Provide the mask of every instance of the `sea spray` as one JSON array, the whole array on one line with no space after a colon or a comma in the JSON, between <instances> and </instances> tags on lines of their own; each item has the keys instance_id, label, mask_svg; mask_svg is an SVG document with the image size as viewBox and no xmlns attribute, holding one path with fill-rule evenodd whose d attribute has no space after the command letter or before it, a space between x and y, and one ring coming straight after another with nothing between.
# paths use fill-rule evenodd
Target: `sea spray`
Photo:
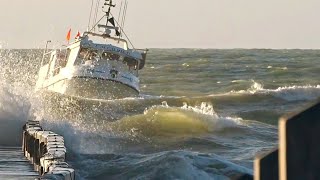
<instances>
[{"instance_id":1,"label":"sea spray","mask_svg":"<svg viewBox=\"0 0 320 180\"><path fill-rule=\"evenodd\" d=\"M30 107L31 105L26 97L16 94L12 91L11 87L5 84L1 83L0 88L0 145L6 145L15 146L20 145L21 141L22 133L22 127L27 120L28 119Z\"/></svg>"},{"instance_id":2,"label":"sea spray","mask_svg":"<svg viewBox=\"0 0 320 180\"><path fill-rule=\"evenodd\" d=\"M316 99L319 95L319 82L318 78L320 50L289 50L284 53L280 50L197 50L183 49L165 50L151 49L148 64L141 74L141 97L117 100L87 99L64 97L54 98L33 93L34 86L43 50L0 50L1 79L2 93L2 103L5 107L3 119L15 119L11 122L19 123L28 118L27 112L30 111L47 129L58 132L64 136L72 166L77 169L79 179L123 179L134 178L138 179L158 177L162 179L213 178L227 179L252 168L252 161L257 151L273 149L277 143L277 124L279 116ZM13 123L11 127L1 127L1 135L8 135L21 126ZM151 128L162 129L154 134ZM185 63L191 66L185 68L180 65ZM126 121L131 121L126 128L124 125ZM164 119L165 114L172 119ZM150 128L144 124L151 124Z\"/></svg>"},{"instance_id":3,"label":"sea spray","mask_svg":"<svg viewBox=\"0 0 320 180\"><path fill-rule=\"evenodd\" d=\"M21 129L24 124L30 117L30 111L32 108L32 101L35 100L32 84L34 81L34 74L30 73L36 71L32 67L33 65L27 60L26 60L24 55L17 51L9 50L1 50L0 53L0 117L0 145L6 145L15 146L21 144L21 138L22 134Z\"/></svg>"}]
</instances>

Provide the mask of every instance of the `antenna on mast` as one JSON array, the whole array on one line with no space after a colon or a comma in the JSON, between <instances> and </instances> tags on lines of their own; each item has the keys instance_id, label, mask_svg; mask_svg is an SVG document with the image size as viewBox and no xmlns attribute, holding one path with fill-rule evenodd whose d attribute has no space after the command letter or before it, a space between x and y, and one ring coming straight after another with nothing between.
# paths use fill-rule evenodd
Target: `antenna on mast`
<instances>
[{"instance_id":1,"label":"antenna on mast","mask_svg":"<svg viewBox=\"0 0 320 180\"><path fill-rule=\"evenodd\" d=\"M107 11L102 11L105 12L105 17L106 15L107 19L105 26L106 27L110 28L115 30L116 36L120 36L121 35L121 31L119 31L119 27L116 27L116 23L115 23L116 21L114 17L111 13L111 9L112 7L116 7L116 6L112 1L114 0L105 0L105 2L103 8L105 8L105 6L109 6L108 7ZM111 27L109 26L108 25L109 21L112 26Z\"/></svg>"},{"instance_id":2,"label":"antenna on mast","mask_svg":"<svg viewBox=\"0 0 320 180\"><path fill-rule=\"evenodd\" d=\"M104 5L107 6L109 6L107 11L105 12L106 14L107 19L108 20L109 20L111 9L111 7L115 7L116 5L112 3L112 0L105 0L105 1ZM107 21L107 22L106 26L108 23L108 21Z\"/></svg>"}]
</instances>

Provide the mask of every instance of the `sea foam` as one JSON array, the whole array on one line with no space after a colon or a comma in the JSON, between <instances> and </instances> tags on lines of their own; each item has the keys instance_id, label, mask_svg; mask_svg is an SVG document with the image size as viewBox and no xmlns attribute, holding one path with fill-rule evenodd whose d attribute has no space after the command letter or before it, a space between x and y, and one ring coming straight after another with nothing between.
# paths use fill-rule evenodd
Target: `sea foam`
<instances>
[{"instance_id":1,"label":"sea foam","mask_svg":"<svg viewBox=\"0 0 320 180\"><path fill-rule=\"evenodd\" d=\"M315 100L320 97L320 85L308 85L300 86L296 85L292 86L287 86L279 87L276 89L265 89L263 85L263 84L253 81L251 87L246 90L235 91L231 91L230 94L268 94L273 96L279 98L289 101L298 101L305 100L309 101L311 100Z\"/></svg>"}]
</instances>

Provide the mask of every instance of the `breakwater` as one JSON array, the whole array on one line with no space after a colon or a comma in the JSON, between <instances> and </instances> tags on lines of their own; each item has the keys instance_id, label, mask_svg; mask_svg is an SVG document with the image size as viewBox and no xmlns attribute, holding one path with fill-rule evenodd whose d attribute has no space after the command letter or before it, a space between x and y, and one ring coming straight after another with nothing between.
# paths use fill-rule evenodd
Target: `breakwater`
<instances>
[{"instance_id":1,"label":"breakwater","mask_svg":"<svg viewBox=\"0 0 320 180\"><path fill-rule=\"evenodd\" d=\"M23 137L22 148L24 155L33 165L35 170L38 171L42 178L48 179L75 180L75 172L73 168L66 162L66 155L67 151L65 146L63 137L51 131L45 131L40 125L39 121L28 121L23 128Z\"/></svg>"}]
</instances>

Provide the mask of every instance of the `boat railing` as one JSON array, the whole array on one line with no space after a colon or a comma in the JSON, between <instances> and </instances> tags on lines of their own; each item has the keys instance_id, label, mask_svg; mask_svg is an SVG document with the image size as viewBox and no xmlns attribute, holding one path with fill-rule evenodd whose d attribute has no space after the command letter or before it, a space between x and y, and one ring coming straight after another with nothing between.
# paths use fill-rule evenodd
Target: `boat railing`
<instances>
[{"instance_id":1,"label":"boat railing","mask_svg":"<svg viewBox=\"0 0 320 180\"><path fill-rule=\"evenodd\" d=\"M148 49L132 49L137 51L141 51L145 53L146 53L150 50Z\"/></svg>"},{"instance_id":2,"label":"boat railing","mask_svg":"<svg viewBox=\"0 0 320 180\"><path fill-rule=\"evenodd\" d=\"M51 54L53 51L56 51L54 50L50 50L52 51L49 51L43 54L44 56L47 55Z\"/></svg>"},{"instance_id":3,"label":"boat railing","mask_svg":"<svg viewBox=\"0 0 320 180\"><path fill-rule=\"evenodd\" d=\"M91 32L87 32L87 31L83 33L83 36L85 36L89 35L101 37L105 39L111 39L116 41L120 41L126 43L127 45L127 40L120 38L113 37L108 34L102 34Z\"/></svg>"}]
</instances>

